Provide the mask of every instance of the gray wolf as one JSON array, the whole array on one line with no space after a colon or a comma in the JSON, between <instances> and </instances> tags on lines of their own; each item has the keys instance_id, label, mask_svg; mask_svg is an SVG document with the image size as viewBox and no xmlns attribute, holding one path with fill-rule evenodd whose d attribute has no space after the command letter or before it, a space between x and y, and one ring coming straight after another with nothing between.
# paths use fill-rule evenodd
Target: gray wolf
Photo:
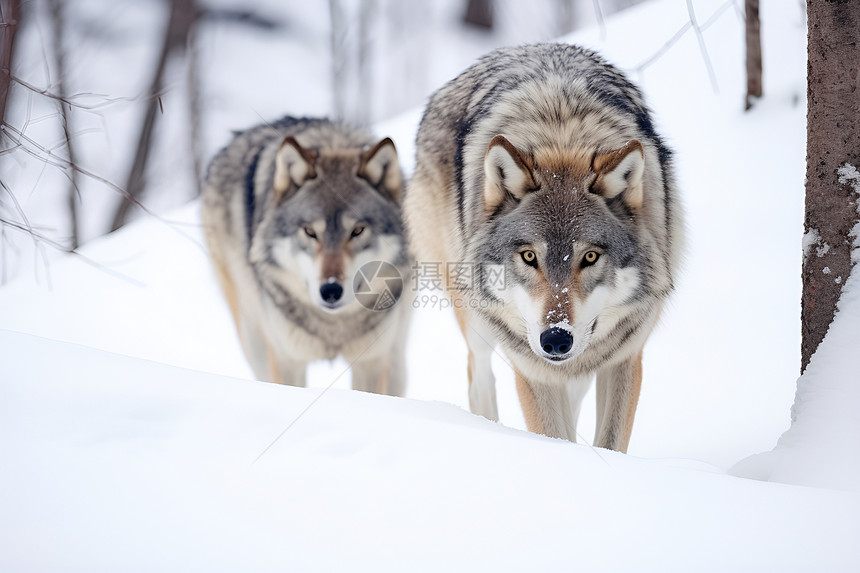
<instances>
[{"instance_id":1,"label":"gray wolf","mask_svg":"<svg viewBox=\"0 0 860 573\"><path fill-rule=\"evenodd\" d=\"M572 45L542 44L492 51L434 94L427 105L417 135L417 168L405 194L404 213L408 234L416 260L475 263L475 278L468 288L451 288L456 316L469 348L469 394L471 411L497 421L498 416L490 357L498 343L512 364L521 405L529 431L576 441L576 423L583 397L596 374L597 418L595 445L626 452L642 380L642 349L676 280L683 226L669 151L656 132L641 93L619 71L593 52ZM503 268L504 281L491 280L492 269Z\"/></svg>"},{"instance_id":2,"label":"gray wolf","mask_svg":"<svg viewBox=\"0 0 860 573\"><path fill-rule=\"evenodd\" d=\"M386 263L408 281L410 269L401 217L403 180L394 144L387 138L378 141L363 130L322 119L286 117L272 124L261 125L237 134L213 159L206 174L202 202L204 232L215 270L233 317L245 355L258 379L304 387L307 362L341 355L351 364L353 389L402 396L405 384L405 341L411 308L408 304L368 305L357 296L356 287L384 288L392 301L401 295L403 284L359 271Z\"/></svg>"}]
</instances>

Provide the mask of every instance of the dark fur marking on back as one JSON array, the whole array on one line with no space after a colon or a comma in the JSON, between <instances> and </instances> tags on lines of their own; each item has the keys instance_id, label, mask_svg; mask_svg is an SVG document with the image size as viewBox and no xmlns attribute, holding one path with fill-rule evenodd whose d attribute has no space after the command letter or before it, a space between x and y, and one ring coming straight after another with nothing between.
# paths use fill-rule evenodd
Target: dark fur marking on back
<instances>
[{"instance_id":1,"label":"dark fur marking on back","mask_svg":"<svg viewBox=\"0 0 860 573\"><path fill-rule=\"evenodd\" d=\"M255 152L245 177L245 195L244 199L245 211L245 220L247 235L247 242L249 251L252 242L254 229L254 217L256 206L255 177L259 160L263 150L262 146Z\"/></svg>"}]
</instances>

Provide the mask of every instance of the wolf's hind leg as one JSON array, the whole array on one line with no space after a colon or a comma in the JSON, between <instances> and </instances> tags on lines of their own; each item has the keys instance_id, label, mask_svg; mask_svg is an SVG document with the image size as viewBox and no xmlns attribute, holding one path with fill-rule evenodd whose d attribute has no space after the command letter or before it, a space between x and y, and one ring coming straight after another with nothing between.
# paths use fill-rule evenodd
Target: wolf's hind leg
<instances>
[{"instance_id":1,"label":"wolf's hind leg","mask_svg":"<svg viewBox=\"0 0 860 573\"><path fill-rule=\"evenodd\" d=\"M598 370L596 391L597 405L597 419L595 441L596 446L615 450L626 453L632 432L633 422L641 388L642 374L642 350L628 360Z\"/></svg>"},{"instance_id":2,"label":"wolf's hind leg","mask_svg":"<svg viewBox=\"0 0 860 573\"><path fill-rule=\"evenodd\" d=\"M455 314L468 347L468 369L470 410L474 413L495 421L499 419L495 387L495 380L491 365L491 359L494 348L494 339L487 329L482 327L481 321L469 315L462 305L458 305L455 298Z\"/></svg>"}]
</instances>

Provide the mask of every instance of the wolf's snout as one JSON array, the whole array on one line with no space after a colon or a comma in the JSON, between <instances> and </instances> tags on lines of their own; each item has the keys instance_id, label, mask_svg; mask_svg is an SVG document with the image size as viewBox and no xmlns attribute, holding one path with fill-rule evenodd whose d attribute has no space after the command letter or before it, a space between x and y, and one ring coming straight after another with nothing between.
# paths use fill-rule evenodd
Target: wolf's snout
<instances>
[{"instance_id":1,"label":"wolf's snout","mask_svg":"<svg viewBox=\"0 0 860 573\"><path fill-rule=\"evenodd\" d=\"M334 304L340 300L343 294L343 287L337 283L326 283L320 287L320 294L323 301L329 304Z\"/></svg>"},{"instance_id":2,"label":"wolf's snout","mask_svg":"<svg viewBox=\"0 0 860 573\"><path fill-rule=\"evenodd\" d=\"M557 327L553 327L544 331L540 337L540 345L545 353L555 356L560 356L566 354L571 350L573 342L573 337L567 330Z\"/></svg>"}]
</instances>

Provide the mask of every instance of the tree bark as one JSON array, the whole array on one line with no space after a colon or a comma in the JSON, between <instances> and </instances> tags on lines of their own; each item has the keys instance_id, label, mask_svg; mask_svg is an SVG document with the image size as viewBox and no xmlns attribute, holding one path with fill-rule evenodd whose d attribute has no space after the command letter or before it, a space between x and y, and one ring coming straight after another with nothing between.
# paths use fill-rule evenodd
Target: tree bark
<instances>
[{"instance_id":1,"label":"tree bark","mask_svg":"<svg viewBox=\"0 0 860 573\"><path fill-rule=\"evenodd\" d=\"M860 64L860 0L808 0L808 87L806 202L803 270L802 317L802 355L801 372L805 369L832 322L837 301L852 269L851 255L854 239L850 234L858 223L858 191L844 176L847 166L860 167L860 82L857 77Z\"/></svg>"},{"instance_id":2,"label":"tree bark","mask_svg":"<svg viewBox=\"0 0 860 573\"><path fill-rule=\"evenodd\" d=\"M745 35L747 90L745 104L745 109L749 110L753 104L753 98L762 97L762 60L759 13L759 0L745 0Z\"/></svg>"},{"instance_id":3,"label":"tree bark","mask_svg":"<svg viewBox=\"0 0 860 573\"><path fill-rule=\"evenodd\" d=\"M14 40L20 17L20 0L0 0L0 126L5 120L5 113L11 82L11 68Z\"/></svg>"},{"instance_id":4,"label":"tree bark","mask_svg":"<svg viewBox=\"0 0 860 573\"><path fill-rule=\"evenodd\" d=\"M170 0L171 9L165 37L149 90L147 108L140 130L136 154L125 186L126 194L116 212L110 230L115 231L125 223L131 206L137 202L145 187L145 172L151 147L151 141L157 113L161 105L160 97L163 86L163 78L168 58L174 50L185 48L191 29L199 14L197 10L195 0Z\"/></svg>"}]
</instances>

